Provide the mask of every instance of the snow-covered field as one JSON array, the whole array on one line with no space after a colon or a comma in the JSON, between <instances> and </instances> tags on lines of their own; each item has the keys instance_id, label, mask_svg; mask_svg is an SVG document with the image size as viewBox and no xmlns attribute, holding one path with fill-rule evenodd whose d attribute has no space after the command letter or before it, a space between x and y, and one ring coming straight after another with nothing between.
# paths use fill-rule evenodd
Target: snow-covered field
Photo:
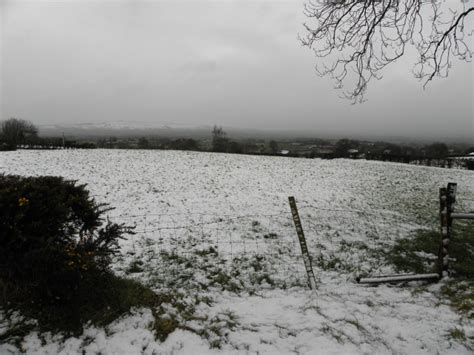
<instances>
[{"instance_id":1,"label":"snow-covered field","mask_svg":"<svg viewBox=\"0 0 474 355\"><path fill-rule=\"evenodd\" d=\"M389 163L345 160L316 160L170 151L73 150L41 151L32 150L0 153L0 173L26 175L59 175L85 183L98 202L107 202L117 209L108 213L114 221L136 225L137 234L123 242L123 255L114 266L115 273L138 279L158 292L166 290L179 293L194 316L186 318L171 305L164 305L165 316L177 318L187 328L174 331L163 344L155 339L151 327L153 316L149 310L141 309L101 330L90 325L78 339L33 332L22 343L23 350L29 353L176 354L210 354L214 353L247 354L342 354L346 353L389 354L463 354L472 353L474 334L473 321L456 314L439 294L440 283L423 288L386 286L370 287L359 285L353 281L357 275L382 273L394 271L373 252L386 249L398 238L405 237L418 228L437 228L438 189L451 181L458 183L458 209L474 210L474 172ZM320 288L315 292L307 289L303 265L288 203L288 196L295 196ZM462 330L468 339L460 343L450 335L454 329ZM12 344L0 344L0 353L19 352ZM0 334L10 325L3 322L0 326ZM131 273L130 265L140 265Z\"/></svg>"}]
</instances>

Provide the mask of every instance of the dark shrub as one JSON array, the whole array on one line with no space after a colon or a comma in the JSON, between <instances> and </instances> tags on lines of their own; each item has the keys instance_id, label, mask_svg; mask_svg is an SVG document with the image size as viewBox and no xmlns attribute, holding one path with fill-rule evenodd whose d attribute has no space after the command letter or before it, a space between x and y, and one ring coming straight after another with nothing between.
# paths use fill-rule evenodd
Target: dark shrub
<instances>
[{"instance_id":1,"label":"dark shrub","mask_svg":"<svg viewBox=\"0 0 474 355\"><path fill-rule=\"evenodd\" d=\"M110 210L106 205L96 203L90 196L84 185L78 185L73 181L67 181L60 177L25 177L0 175L0 279L6 283L20 288L30 297L41 302L53 303L70 300L85 279L98 278L108 272L112 258L119 250L118 240L126 233L131 233L130 228L109 222L104 223L103 213Z\"/></svg>"},{"instance_id":2,"label":"dark shrub","mask_svg":"<svg viewBox=\"0 0 474 355\"><path fill-rule=\"evenodd\" d=\"M0 151L11 151L16 150L16 147L0 141Z\"/></svg>"}]
</instances>

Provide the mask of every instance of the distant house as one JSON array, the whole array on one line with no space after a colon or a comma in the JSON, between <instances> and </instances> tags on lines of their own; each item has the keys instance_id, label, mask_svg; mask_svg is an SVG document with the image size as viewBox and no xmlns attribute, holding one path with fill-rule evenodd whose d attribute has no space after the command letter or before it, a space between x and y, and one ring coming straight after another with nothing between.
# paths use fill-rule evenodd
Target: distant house
<instances>
[{"instance_id":1,"label":"distant house","mask_svg":"<svg viewBox=\"0 0 474 355\"><path fill-rule=\"evenodd\" d=\"M349 149L347 150L348 156L352 159L353 159L357 158L359 154L359 150L357 149Z\"/></svg>"},{"instance_id":2,"label":"distant house","mask_svg":"<svg viewBox=\"0 0 474 355\"><path fill-rule=\"evenodd\" d=\"M334 153L335 147L331 145L317 145L314 150L316 154L322 155L326 154L326 155Z\"/></svg>"}]
</instances>

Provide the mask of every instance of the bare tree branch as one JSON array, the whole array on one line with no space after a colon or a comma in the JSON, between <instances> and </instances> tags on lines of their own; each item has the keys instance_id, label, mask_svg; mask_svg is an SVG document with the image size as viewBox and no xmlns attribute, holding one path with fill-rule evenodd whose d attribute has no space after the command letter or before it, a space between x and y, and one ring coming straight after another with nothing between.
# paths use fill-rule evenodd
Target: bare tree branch
<instances>
[{"instance_id":1,"label":"bare tree branch","mask_svg":"<svg viewBox=\"0 0 474 355\"><path fill-rule=\"evenodd\" d=\"M382 70L407 53L407 46L414 47L418 53L418 60L414 63L413 74L424 82L424 88L435 76L444 77L448 75L453 57L466 61L472 61L472 52L467 42L467 37L472 35L472 29L466 29L465 20L468 15L474 12L474 7L466 8L465 3L461 12L453 10L440 0L327 0L321 3L316 0L310 0L305 4L304 12L312 24L305 23L306 36L300 38L302 44L312 49L316 56L324 59L315 67L319 76L329 76L335 80L336 88L343 88L343 84L348 82L353 87L342 95L354 102L361 102L367 90L367 86L372 78L380 79Z\"/></svg>"}]
</instances>

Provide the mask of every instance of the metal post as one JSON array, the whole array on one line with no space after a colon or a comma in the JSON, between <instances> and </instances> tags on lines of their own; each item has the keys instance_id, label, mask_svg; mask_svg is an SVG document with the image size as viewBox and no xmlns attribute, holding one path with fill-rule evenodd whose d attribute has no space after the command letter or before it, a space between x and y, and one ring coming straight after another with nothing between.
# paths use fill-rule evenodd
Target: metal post
<instances>
[{"instance_id":1,"label":"metal post","mask_svg":"<svg viewBox=\"0 0 474 355\"><path fill-rule=\"evenodd\" d=\"M474 219L474 213L451 213L451 218L454 219Z\"/></svg>"},{"instance_id":2,"label":"metal post","mask_svg":"<svg viewBox=\"0 0 474 355\"><path fill-rule=\"evenodd\" d=\"M367 278L356 278L356 282L363 284L373 284L375 285L383 283L397 283L401 282L420 281L436 281L439 279L439 275L436 272L431 274L419 274L391 276L383 276Z\"/></svg>"},{"instance_id":3,"label":"metal post","mask_svg":"<svg viewBox=\"0 0 474 355\"><path fill-rule=\"evenodd\" d=\"M297 208L296 203L294 197L290 196L289 198L289 202L292 214L293 219L298 236L306 271L307 273L309 285L311 289L316 290L316 281L314 273L312 267L311 259L308 250L305 238Z\"/></svg>"}]
</instances>

